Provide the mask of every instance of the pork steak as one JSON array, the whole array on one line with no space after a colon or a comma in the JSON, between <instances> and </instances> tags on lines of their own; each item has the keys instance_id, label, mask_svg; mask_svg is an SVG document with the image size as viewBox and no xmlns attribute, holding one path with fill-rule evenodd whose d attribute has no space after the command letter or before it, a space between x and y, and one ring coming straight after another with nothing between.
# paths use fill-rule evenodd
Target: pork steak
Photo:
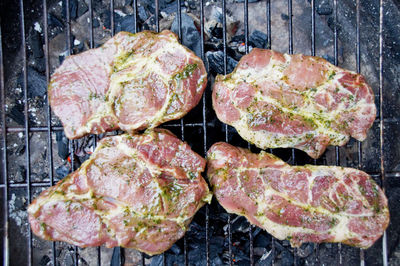
<instances>
[{"instance_id":1,"label":"pork steak","mask_svg":"<svg viewBox=\"0 0 400 266\"><path fill-rule=\"evenodd\" d=\"M138 130L155 127L166 121L181 118L199 102L207 82L207 75L202 60L189 50L179 43L176 34L166 30L158 34L148 31L133 34L121 31L99 48L89 50L77 55L67 57L62 64L52 75L49 87L49 98L52 109L62 122L67 137L71 139L78 138L90 133L98 134L104 132L120 129L132 133Z\"/></svg>"},{"instance_id":2,"label":"pork steak","mask_svg":"<svg viewBox=\"0 0 400 266\"><path fill-rule=\"evenodd\" d=\"M283 54L274 51L255 48L247 55L243 56L234 71L226 76L218 75L213 88L213 106L219 119L223 122L236 128L241 137L261 148L293 147L304 151L313 158L318 158L325 150L328 145L344 145L351 136L361 141L365 139L367 131L372 125L376 115L373 92L361 75L335 66L321 58L298 54L294 55Z\"/></svg>"},{"instance_id":3,"label":"pork steak","mask_svg":"<svg viewBox=\"0 0 400 266\"><path fill-rule=\"evenodd\" d=\"M188 145L166 130L157 129L142 135L130 135L126 134L102 139L92 156L77 170L53 186L41 193L28 208L29 218L32 230L38 236L47 240L64 241L81 247L105 245L107 247L121 246L140 250L149 254L159 254L171 247L173 243L183 236L196 211L206 202L210 202L211 196L207 184L201 175L205 166L205 160L190 149Z\"/></svg>"},{"instance_id":4,"label":"pork steak","mask_svg":"<svg viewBox=\"0 0 400 266\"><path fill-rule=\"evenodd\" d=\"M244 216L252 223L266 230L275 237L282 240L289 239L292 246L297 247L306 242L340 242L357 247L368 248L382 235L389 222L389 214L387 200L383 192L370 176L359 170L349 168L326 166L291 166L271 154L262 151L260 154L255 154L246 149L238 148L226 143L215 143L208 152L208 178L214 189L214 194L221 205L229 212Z\"/></svg>"}]
</instances>

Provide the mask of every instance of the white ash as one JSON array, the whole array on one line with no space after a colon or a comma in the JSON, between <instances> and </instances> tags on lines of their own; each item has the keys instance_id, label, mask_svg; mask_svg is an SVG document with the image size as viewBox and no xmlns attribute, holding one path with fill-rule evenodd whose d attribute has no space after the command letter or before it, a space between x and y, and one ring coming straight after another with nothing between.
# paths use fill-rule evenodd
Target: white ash
<instances>
[{"instance_id":1,"label":"white ash","mask_svg":"<svg viewBox=\"0 0 400 266\"><path fill-rule=\"evenodd\" d=\"M125 17L126 15L124 12L118 9L116 9L113 11L122 17Z\"/></svg>"},{"instance_id":2,"label":"white ash","mask_svg":"<svg viewBox=\"0 0 400 266\"><path fill-rule=\"evenodd\" d=\"M21 234L27 237L28 235L28 231L27 222L28 214L26 210L18 209L17 210L16 203L17 198L14 192L11 196L11 200L9 202L9 217L14 220L17 225L20 229ZM22 201L24 204L27 200L23 197L22 196Z\"/></svg>"},{"instance_id":3,"label":"white ash","mask_svg":"<svg viewBox=\"0 0 400 266\"><path fill-rule=\"evenodd\" d=\"M40 33L42 32L42 30L41 26L39 22L35 22L34 25L34 30L35 30Z\"/></svg>"}]
</instances>

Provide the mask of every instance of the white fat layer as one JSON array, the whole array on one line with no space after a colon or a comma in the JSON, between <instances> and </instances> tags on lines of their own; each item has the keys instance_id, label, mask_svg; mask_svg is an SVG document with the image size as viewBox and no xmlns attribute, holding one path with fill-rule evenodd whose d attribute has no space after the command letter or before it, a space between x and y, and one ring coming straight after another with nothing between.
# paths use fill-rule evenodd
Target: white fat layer
<instances>
[{"instance_id":1,"label":"white fat layer","mask_svg":"<svg viewBox=\"0 0 400 266\"><path fill-rule=\"evenodd\" d=\"M265 188L263 195L259 195L255 200L258 207L254 218L270 233L275 237L282 240L289 238L296 233L306 233L318 235L322 233L328 234L334 237L333 242L341 242L353 238L357 238L357 234L349 230L349 223L352 218L372 217L374 214L369 203L357 188L358 187L357 180L352 179L351 185L344 183L344 178L351 173L358 172L358 170L348 168L329 166L321 166L307 165L299 168L307 169L311 171L311 175L307 176L308 180L308 200L305 204L290 197L287 193L274 190L270 185L267 180L260 176ZM275 223L264 215L264 211L269 208L273 209L277 207L268 205L267 199L272 196L279 196L291 202L291 204L299 207L310 212L310 214L315 213L325 215L335 222L329 230L322 232L303 227L298 227ZM319 176L327 176L327 174L337 179L334 186L330 188L331 192L329 198L335 203L334 194L338 199L342 198L337 193L336 188L339 184L345 186L346 191L350 197L362 201L363 206L369 206L364 208L361 214L352 214L345 211L341 211L334 213L326 209L319 205L315 207L310 204L313 200L312 193L315 178ZM258 173L262 173L264 169L271 169L272 164L264 168L254 168L239 166L234 169L236 175L230 178L237 178L238 186L245 194L242 177L244 171L255 171ZM280 160L273 162L274 167L282 171L282 175L286 172L292 171L294 168ZM224 163L229 164L229 162L222 152L215 150L212 155L216 158L224 158ZM280 212L284 213L285 209L281 209ZM382 210L387 213L387 208ZM243 213L235 213L239 215L243 215ZM261 154L271 155L264 152Z\"/></svg>"},{"instance_id":2,"label":"white fat layer","mask_svg":"<svg viewBox=\"0 0 400 266\"><path fill-rule=\"evenodd\" d=\"M330 138L330 144L341 146L348 142L349 138L349 134L335 130L325 121L332 122L337 121L342 115L344 109L350 112L357 112L361 115L360 111L371 105L363 99L357 102L350 100L340 102L335 110L329 111L324 107L315 102L314 96L323 93L331 86L335 86L338 93L343 93L352 97L352 93L339 83L339 79L342 77L341 70L332 65L328 73L336 73L332 80L328 80L312 90L308 90L302 93L288 88L292 93L297 93L304 101L304 106L295 109L286 107L278 100L261 93L260 89L256 91L254 98L259 102L266 102L276 107L285 113L296 115L312 120L316 125L315 130L299 134L293 133L293 137L290 137L286 134L275 133L264 130L255 130L250 128L248 122L249 112L237 107L235 100L231 98L232 103L240 113L240 119L239 119L230 124L236 128L241 137L253 143L262 149L284 147L293 147L299 145L312 136L324 135ZM291 55L283 54L286 60L285 64L272 58L269 64L265 67L256 71L250 68L237 70L232 73L229 79L225 80L224 83L232 92L235 91L239 82L245 82L251 84L257 83L261 84L265 81L277 82L283 88L287 85L281 80L284 76L283 72L291 62ZM329 94L329 100L334 101ZM350 102L350 107L344 106Z\"/></svg>"},{"instance_id":3,"label":"white fat layer","mask_svg":"<svg viewBox=\"0 0 400 266\"><path fill-rule=\"evenodd\" d=\"M111 201L116 207L112 208L108 211L94 209L94 211L100 218L102 222L107 226L108 234L115 236L116 234L113 228L111 220L116 217L127 211L131 217L135 217L137 219L145 219L167 221L174 222L184 229L187 223L192 217L186 213L183 213L177 217L169 217L162 215L156 215L151 213L141 212L137 210L132 211L127 203L112 198ZM73 180L69 177L64 180L64 184L70 183L65 191L58 190L54 190L47 196L37 198L34 204L30 204L28 208L28 213L34 216L45 204L55 204L58 202L65 202L70 200L72 202L95 202L100 199L96 197L95 192L90 188L85 194L76 194L75 190L76 188L75 184L72 184ZM121 135L117 136L113 136L113 141L117 143L116 148L128 156L136 158L137 169L148 169L152 176L157 176L162 173L162 170L155 165L137 156L137 151L126 144L124 140L127 135ZM158 182L155 181L150 183L150 189L156 192L146 205L147 210L152 210L161 204L163 191ZM93 161L96 161L97 153L107 145L104 139L89 159L82 164L78 171L80 176L86 176L87 169ZM212 196L210 192L200 201L210 203ZM200 208L204 203L199 203L198 208ZM129 220L129 216L127 216L127 220ZM107 200L106 196L104 199Z\"/></svg>"},{"instance_id":4,"label":"white fat layer","mask_svg":"<svg viewBox=\"0 0 400 266\"><path fill-rule=\"evenodd\" d=\"M157 57L163 54L180 52L186 55L186 59L185 66L193 56L174 38L170 38L169 42L164 42L164 47L149 55L144 56L140 56L136 54L132 54L127 61L120 66L120 71L114 73L111 66L106 66L111 74L109 88L106 95L99 99L94 99L102 102L98 107L93 115L89 119L85 125L76 129L76 134L78 135L90 133L97 125L101 124L101 120L107 117L118 122L118 118L114 109L115 100L121 93L123 89L122 83L131 81L133 79L143 78L151 72L158 74L168 90L166 98L162 107L157 112L157 113L146 121L140 121L136 123L128 124L119 123L120 128L129 132L133 132L145 124L149 124L148 128L154 128L163 121L176 119L183 116L186 112L180 107L180 111L170 114L166 114L167 109L170 107L174 93L171 89L175 87L169 84L180 81L173 80L172 75L166 74L157 61ZM207 74L205 72L198 81L196 92L200 91ZM130 51L119 51L114 58L117 58L125 53Z\"/></svg>"}]
</instances>

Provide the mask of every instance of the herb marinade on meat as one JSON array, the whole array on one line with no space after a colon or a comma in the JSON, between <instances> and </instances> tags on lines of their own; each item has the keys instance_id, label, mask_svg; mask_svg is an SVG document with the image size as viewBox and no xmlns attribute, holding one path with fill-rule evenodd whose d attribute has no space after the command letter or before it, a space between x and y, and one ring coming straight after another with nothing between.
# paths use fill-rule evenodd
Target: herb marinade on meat
<instances>
[{"instance_id":1,"label":"herb marinade on meat","mask_svg":"<svg viewBox=\"0 0 400 266\"><path fill-rule=\"evenodd\" d=\"M68 242L83 247L104 245L108 247L120 246L137 249L150 254L158 254L163 252L184 235L195 213L207 202L211 201L211 194L205 181L201 175L205 166L205 160L191 150L187 144L181 141L167 130L156 129L141 135L133 135L125 134L102 139L92 156L79 169L62 180L56 185L44 191L28 208L29 218L33 232L44 239Z\"/></svg>"},{"instance_id":2,"label":"herb marinade on meat","mask_svg":"<svg viewBox=\"0 0 400 266\"><path fill-rule=\"evenodd\" d=\"M214 194L220 204L229 212L244 216L252 223L266 230L275 237L282 240L287 238L293 246L297 247L306 242L339 242L363 248L368 248L382 235L389 223L389 213L387 200L383 192L370 176L359 170L348 168L332 166L290 166L275 156L265 152L255 154L246 149L238 148L226 143L215 143L208 152L208 178L213 188Z\"/></svg>"},{"instance_id":3,"label":"herb marinade on meat","mask_svg":"<svg viewBox=\"0 0 400 266\"><path fill-rule=\"evenodd\" d=\"M52 76L49 88L49 98L52 109L62 122L67 138L74 139L92 133L96 134L119 129L132 133L147 128L153 128L167 121L181 118L199 103L207 82L207 75L202 60L191 51L179 43L176 35L168 30L158 33L146 31L135 34L124 32L118 33L101 47L89 50L80 54L67 57L63 63Z\"/></svg>"},{"instance_id":4,"label":"herb marinade on meat","mask_svg":"<svg viewBox=\"0 0 400 266\"><path fill-rule=\"evenodd\" d=\"M241 59L238 65L232 73L225 76L218 75L213 88L213 106L219 119L223 122L235 127L241 137L261 148L295 147L304 151L313 158L318 158L328 145L345 145L351 136L361 141L365 139L367 130L371 127L376 115L376 109L372 90L361 75L337 67L321 58L302 55L288 55L277 52L255 48Z\"/></svg>"}]
</instances>

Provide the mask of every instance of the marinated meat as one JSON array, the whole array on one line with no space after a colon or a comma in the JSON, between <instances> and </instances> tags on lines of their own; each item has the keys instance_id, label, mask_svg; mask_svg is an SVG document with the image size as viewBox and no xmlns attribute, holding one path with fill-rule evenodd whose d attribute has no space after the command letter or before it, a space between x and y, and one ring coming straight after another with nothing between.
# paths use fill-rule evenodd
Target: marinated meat
<instances>
[{"instance_id":1,"label":"marinated meat","mask_svg":"<svg viewBox=\"0 0 400 266\"><path fill-rule=\"evenodd\" d=\"M171 32L166 30L158 34L148 31L133 34L126 32L120 32L99 48L89 50L80 54L67 57L63 63L52 76L49 88L49 97L52 109L62 122L67 137L73 139L78 138L90 133L98 134L104 132L120 129L131 133L147 128L153 128L164 122L182 117L199 102L207 82L207 75L202 60L178 42L177 36Z\"/></svg>"},{"instance_id":2,"label":"marinated meat","mask_svg":"<svg viewBox=\"0 0 400 266\"><path fill-rule=\"evenodd\" d=\"M304 151L313 158L318 158L325 150L328 145L344 145L351 136L361 141L365 139L367 131L372 125L376 115L373 92L361 75L340 68L333 65L321 58L302 55L290 55L272 51L255 48L249 54L244 56L231 74L225 76L217 75L213 90L213 106L219 119L223 122L236 128L241 137L261 148L293 147Z\"/></svg>"},{"instance_id":3,"label":"marinated meat","mask_svg":"<svg viewBox=\"0 0 400 266\"><path fill-rule=\"evenodd\" d=\"M76 171L42 193L28 208L29 218L32 230L35 234L47 240L64 241L81 247L105 245L107 247L121 246L140 250L149 254L161 253L171 247L173 243L183 236L196 211L206 202L210 202L211 196L207 184L201 175L205 166L205 160L190 149L188 145L166 130L157 129L142 135L130 135L126 134L102 139L92 156Z\"/></svg>"},{"instance_id":4,"label":"marinated meat","mask_svg":"<svg viewBox=\"0 0 400 266\"><path fill-rule=\"evenodd\" d=\"M275 237L282 240L289 239L292 246L297 247L306 242L340 242L357 247L368 248L382 235L389 222L389 214L387 200L383 192L370 176L361 171L349 168L326 166L291 166L271 154L262 151L260 154L255 154L246 149L238 148L226 143L215 143L208 152L208 178L213 187L215 196L221 205L229 212L244 216L252 223L266 230Z\"/></svg>"}]
</instances>

